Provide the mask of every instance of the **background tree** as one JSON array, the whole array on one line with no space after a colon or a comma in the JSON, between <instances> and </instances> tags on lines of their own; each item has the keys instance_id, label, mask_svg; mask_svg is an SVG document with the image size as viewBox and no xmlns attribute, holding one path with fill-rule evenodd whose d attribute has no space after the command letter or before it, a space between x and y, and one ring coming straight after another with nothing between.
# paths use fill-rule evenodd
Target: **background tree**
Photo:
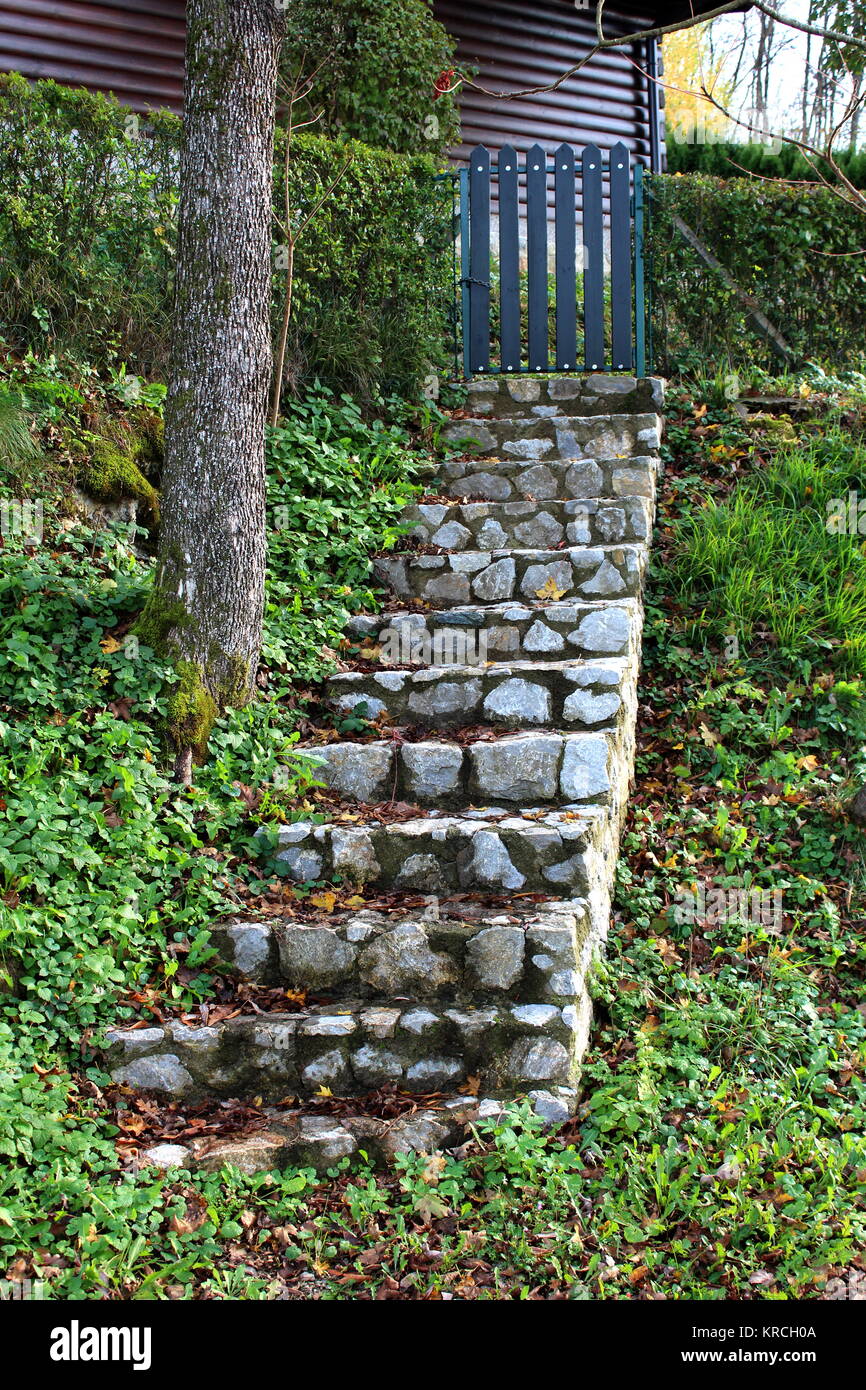
<instances>
[{"instance_id":1,"label":"background tree","mask_svg":"<svg viewBox=\"0 0 866 1390\"><path fill-rule=\"evenodd\" d=\"M704 140L708 134L721 137L726 132L727 124L723 116L703 94L704 87L724 103L730 98L732 84L727 72L727 63L724 56L712 52L707 27L699 27L667 35L663 42L665 93L665 113L667 132L677 141L693 139L698 131Z\"/></svg>"},{"instance_id":2,"label":"background tree","mask_svg":"<svg viewBox=\"0 0 866 1390\"><path fill-rule=\"evenodd\" d=\"M244 704L253 692L260 649L266 552L264 430L271 365L270 317L273 144L277 71L283 20L275 0L190 0L187 9L185 113L170 384L166 403L162 522L154 585L139 626L144 639L172 660L179 678L169 706L169 732L175 747L177 776L189 781L193 754L202 752L219 709Z\"/></svg>"}]
</instances>

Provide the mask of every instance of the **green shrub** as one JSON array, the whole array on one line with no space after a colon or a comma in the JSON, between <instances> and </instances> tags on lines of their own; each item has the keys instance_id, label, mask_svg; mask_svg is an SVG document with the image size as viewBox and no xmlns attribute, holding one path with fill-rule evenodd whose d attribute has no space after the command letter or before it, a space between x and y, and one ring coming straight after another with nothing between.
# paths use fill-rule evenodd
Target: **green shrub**
<instances>
[{"instance_id":1,"label":"green shrub","mask_svg":"<svg viewBox=\"0 0 866 1390\"><path fill-rule=\"evenodd\" d=\"M142 138L138 118L106 97L45 82L31 85L17 74L0 75L0 331L14 349L64 347L92 360L122 353L148 370L164 368L167 358L172 257L176 223L178 119L164 112L151 116L152 138Z\"/></svg>"},{"instance_id":2,"label":"green shrub","mask_svg":"<svg viewBox=\"0 0 866 1390\"><path fill-rule=\"evenodd\" d=\"M435 96L435 84L441 73L453 64L454 41L445 28L434 19L429 0L293 0L289 9L288 36L282 59L287 70L310 72L322 65L309 102L309 115L320 113L318 129L327 136L356 138L372 145L406 153L442 153L456 136L458 124L453 96Z\"/></svg>"},{"instance_id":3,"label":"green shrub","mask_svg":"<svg viewBox=\"0 0 866 1390\"><path fill-rule=\"evenodd\" d=\"M743 171L770 178L814 181L814 171L800 150L792 145L781 144L778 149L770 143L724 141L716 142L688 143L669 133L667 144L668 174L701 173L727 179L736 177ZM850 151L840 150L837 155L838 165L857 187L866 187L866 151Z\"/></svg>"},{"instance_id":4,"label":"green shrub","mask_svg":"<svg viewBox=\"0 0 866 1390\"><path fill-rule=\"evenodd\" d=\"M406 158L350 141L339 145L320 136L295 135L290 170L291 196L301 215L319 200L342 164L351 160L347 171L296 245L294 297L286 379L297 388L316 379L369 399L377 387L410 396L433 364L441 363L445 342L444 324L451 291L451 193L449 181L435 182L436 167L429 158ZM275 274L277 313L282 308L280 273ZM283 148L283 135L277 138L277 159Z\"/></svg>"},{"instance_id":5,"label":"green shrub","mask_svg":"<svg viewBox=\"0 0 866 1390\"><path fill-rule=\"evenodd\" d=\"M401 533L398 516L413 494L418 456L410 450L408 436L401 427L378 420L364 422L356 404L348 396L334 402L319 391L290 406L281 425L268 431L267 452L268 473L269 565L264 653L267 664L296 679L318 679L328 666L321 652L337 645L350 614L376 605L371 585L371 553L392 547Z\"/></svg>"},{"instance_id":6,"label":"green shrub","mask_svg":"<svg viewBox=\"0 0 866 1390\"><path fill-rule=\"evenodd\" d=\"M179 120L167 113L154 114L145 124L111 99L45 82L31 86L15 74L0 77L0 334L13 352L66 355L99 363L124 361L138 371L163 373L168 359L173 259L176 226ZM411 394L442 353L450 287L451 198L449 182L436 180L436 164L427 156L407 156L303 133L294 138L290 177L293 204L302 220L348 158L352 165L298 242L288 380L298 392L317 378L330 387L371 397L381 390ZM279 232L275 232L274 315L278 320L283 295ZM276 141L275 208L282 218L282 136Z\"/></svg>"},{"instance_id":7,"label":"green shrub","mask_svg":"<svg viewBox=\"0 0 866 1390\"><path fill-rule=\"evenodd\" d=\"M650 237L656 367L668 374L699 364L707 371L719 366L779 365L766 341L747 326L745 308L717 273L703 262L671 222L679 215L778 329L798 356L832 362L835 366L858 366L864 357L863 321L866 316L866 216L847 206L831 191L744 179L724 180L699 174L654 177L652 181L652 229Z\"/></svg>"}]
</instances>

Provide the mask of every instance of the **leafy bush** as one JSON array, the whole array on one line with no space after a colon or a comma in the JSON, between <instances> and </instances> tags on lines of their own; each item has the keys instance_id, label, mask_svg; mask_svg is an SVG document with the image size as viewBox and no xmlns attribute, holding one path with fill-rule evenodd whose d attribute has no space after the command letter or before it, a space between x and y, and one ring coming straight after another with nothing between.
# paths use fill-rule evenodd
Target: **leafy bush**
<instances>
[{"instance_id":1,"label":"leafy bush","mask_svg":"<svg viewBox=\"0 0 866 1390\"><path fill-rule=\"evenodd\" d=\"M441 154L455 138L458 124L455 102L449 94L436 96L435 85L441 73L452 65L455 41L434 18L429 0L293 0L289 8L288 36L284 49L283 64L295 73L301 67L307 74L322 65L309 102L309 114L321 113L319 128L326 135L359 139L371 145L405 153Z\"/></svg>"},{"instance_id":2,"label":"leafy bush","mask_svg":"<svg viewBox=\"0 0 866 1390\"><path fill-rule=\"evenodd\" d=\"M864 355L863 322L866 315L866 217L847 207L831 191L741 179L723 180L700 174L654 177L652 181L652 229L650 239L654 310L655 366L669 374L699 364L707 371L718 365L777 364L769 345L747 326L744 307L720 277L700 259L671 222L675 215L684 220L738 284L759 306L800 357L829 361L838 366L861 364Z\"/></svg>"},{"instance_id":3,"label":"leafy bush","mask_svg":"<svg viewBox=\"0 0 866 1390\"><path fill-rule=\"evenodd\" d=\"M0 334L15 353L71 355L85 361L128 363L137 371L163 373L168 359L173 261L176 227L179 118L156 112L144 122L109 98L44 82L31 85L15 74L0 77ZM442 352L450 289L450 187L436 180L435 162L302 133L295 137L290 179L293 204L302 220L348 157L352 166L298 242L289 378L298 392L317 378L335 389L352 389L370 399L380 389L412 393ZM284 285L280 270L279 233L275 233L274 312L279 316ZM274 200L282 218L281 138L277 140Z\"/></svg>"},{"instance_id":4,"label":"leafy bush","mask_svg":"<svg viewBox=\"0 0 866 1390\"><path fill-rule=\"evenodd\" d=\"M411 500L417 457L410 449L408 435L400 426L379 421L365 422L351 397L335 401L318 392L291 407L284 424L268 431L269 572L265 659L284 673L310 680L320 677L328 664L321 651L338 643L349 614L376 603L370 584L371 553L391 547L403 530L398 524L400 511Z\"/></svg>"},{"instance_id":5,"label":"leafy bush","mask_svg":"<svg viewBox=\"0 0 866 1390\"><path fill-rule=\"evenodd\" d=\"M451 280L451 181L436 181L436 165L427 157L409 158L348 141L340 143L301 132L293 138L290 178L291 197L301 216L320 199L341 166L350 161L348 169L297 243L288 376L298 389L318 378L328 385L369 399L378 388L411 396L434 364L440 365L445 345L445 321L453 291ZM277 133L276 160L282 155L284 134ZM281 301L281 275L275 274L275 298Z\"/></svg>"},{"instance_id":6,"label":"leafy bush","mask_svg":"<svg viewBox=\"0 0 866 1390\"><path fill-rule=\"evenodd\" d=\"M139 119L106 97L45 82L32 85L15 73L0 75L0 331L14 348L63 346L85 357L104 358L120 352L149 370L162 368L167 361L172 255L176 227L178 118L162 112L149 117L153 138L135 138Z\"/></svg>"},{"instance_id":7,"label":"leafy bush","mask_svg":"<svg viewBox=\"0 0 866 1390\"><path fill-rule=\"evenodd\" d=\"M707 141L700 143L687 143L669 134L667 144L668 174L700 173L728 179L738 177L743 170L767 178L814 181L814 170L796 146L783 144L778 148L762 142ZM866 187L866 151L840 150L837 155L838 165L857 187Z\"/></svg>"}]
</instances>

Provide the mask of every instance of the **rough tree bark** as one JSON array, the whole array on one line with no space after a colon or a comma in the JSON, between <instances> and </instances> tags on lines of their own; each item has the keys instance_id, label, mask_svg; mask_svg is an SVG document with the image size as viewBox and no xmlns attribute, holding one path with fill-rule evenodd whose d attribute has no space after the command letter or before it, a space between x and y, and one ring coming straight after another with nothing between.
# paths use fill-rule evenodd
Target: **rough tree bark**
<instances>
[{"instance_id":1,"label":"rough tree bark","mask_svg":"<svg viewBox=\"0 0 866 1390\"><path fill-rule=\"evenodd\" d=\"M218 710L243 704L252 694L260 651L266 552L264 430L271 365L270 318L272 168L277 68L283 21L276 0L188 0L184 131L170 385L167 397L161 530L154 587L139 625L142 637L171 659L179 678L169 708L168 729L176 751L176 775L188 782L193 755L201 756Z\"/></svg>"}]
</instances>

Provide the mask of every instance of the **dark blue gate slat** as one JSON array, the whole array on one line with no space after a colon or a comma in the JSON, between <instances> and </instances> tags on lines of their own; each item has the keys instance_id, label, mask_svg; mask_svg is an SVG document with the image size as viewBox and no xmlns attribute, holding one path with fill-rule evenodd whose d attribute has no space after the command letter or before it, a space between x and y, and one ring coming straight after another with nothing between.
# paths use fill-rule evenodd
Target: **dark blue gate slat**
<instances>
[{"instance_id":1,"label":"dark blue gate slat","mask_svg":"<svg viewBox=\"0 0 866 1390\"><path fill-rule=\"evenodd\" d=\"M556 329L556 365L558 369L573 370L577 364L576 281L576 213L575 190L575 157L573 148L563 143L554 153L555 177L555 257Z\"/></svg>"},{"instance_id":2,"label":"dark blue gate slat","mask_svg":"<svg viewBox=\"0 0 866 1390\"><path fill-rule=\"evenodd\" d=\"M611 291L611 367L616 370L630 370L632 365L631 237L629 152L623 144L616 144L610 152Z\"/></svg>"},{"instance_id":3,"label":"dark blue gate slat","mask_svg":"<svg viewBox=\"0 0 866 1390\"><path fill-rule=\"evenodd\" d=\"M528 150L526 179L527 187L528 364L530 371L545 371L548 367L548 317L546 155L538 144Z\"/></svg>"},{"instance_id":4,"label":"dark blue gate slat","mask_svg":"<svg viewBox=\"0 0 866 1390\"><path fill-rule=\"evenodd\" d=\"M469 196L470 206L470 263L469 267L470 287L470 358L473 372L487 372L490 365L490 185L490 154L484 146L478 146L472 152L470 158Z\"/></svg>"},{"instance_id":5,"label":"dark blue gate slat","mask_svg":"<svg viewBox=\"0 0 866 1390\"><path fill-rule=\"evenodd\" d=\"M587 145L582 154L584 289L584 349L585 365L588 370L602 369L605 361L604 338L604 303L603 299L604 267L602 188L602 156L598 145Z\"/></svg>"},{"instance_id":6,"label":"dark blue gate slat","mask_svg":"<svg viewBox=\"0 0 866 1390\"><path fill-rule=\"evenodd\" d=\"M519 371L521 364L518 183L518 161L516 151L510 146L504 146L499 154L497 164L499 187L500 319L500 363L503 371Z\"/></svg>"}]
</instances>

